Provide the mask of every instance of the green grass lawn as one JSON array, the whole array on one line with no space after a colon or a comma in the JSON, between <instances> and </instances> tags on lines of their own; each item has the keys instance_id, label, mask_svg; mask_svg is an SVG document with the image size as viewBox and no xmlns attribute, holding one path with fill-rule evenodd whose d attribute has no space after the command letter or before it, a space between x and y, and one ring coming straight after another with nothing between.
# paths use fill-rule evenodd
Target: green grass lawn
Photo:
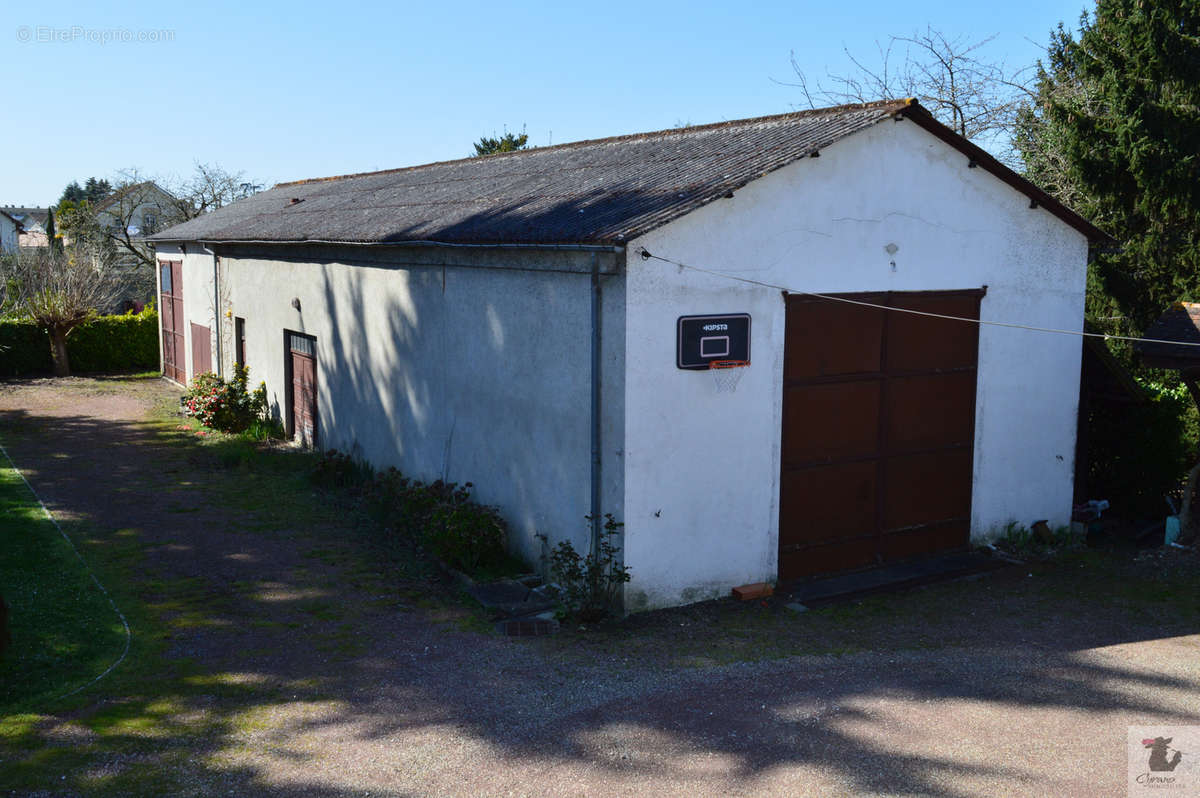
<instances>
[{"instance_id":1,"label":"green grass lawn","mask_svg":"<svg viewBox=\"0 0 1200 798\"><path fill-rule=\"evenodd\" d=\"M50 520L19 474L0 458L0 591L8 604L12 644L0 665L0 712L7 714L41 709L87 684L119 659L126 648L126 633L120 617L92 578L91 573Z\"/></svg>"},{"instance_id":2,"label":"green grass lawn","mask_svg":"<svg viewBox=\"0 0 1200 798\"><path fill-rule=\"evenodd\" d=\"M223 530L235 534L295 542L306 553L288 576L289 587L328 591L322 573L335 566L344 586L365 591L362 603L320 596L296 602L297 620L283 621L243 615L238 600L267 589L256 582L232 585L229 591L209 583L201 572L190 578L162 575L154 569L148 552L187 540L150 541L142 528L108 529L97 519L60 523L86 560L86 566L48 518L22 478L0 457L0 590L9 604L13 644L0 662L0 794L53 791L52 794L153 797L166 794L255 794L254 774L208 764L274 706L324 697L318 679L263 683L217 668L190 653L180 642L234 622L262 630L262 653L271 654L271 633L303 634L306 646L328 657L353 657L365 654L360 630L369 624L369 616L392 608L410 593L431 611L444 610L446 624L460 626L478 613L457 603L455 596L404 588L405 578L423 581L430 573L428 563L412 561L408 550L382 551L372 526L349 501L338 501L310 483L314 454L277 446L264 446L236 435L198 434L195 422L182 423L167 402L140 425L148 435L120 456L139 456L138 451L167 453L174 466L164 472L148 464L122 483L120 501L143 495L154 485L155 496L163 495L168 514L195 517L208 502L227 511L220 517ZM98 683L95 679L121 656L126 640L121 620L90 576L94 572L128 620L133 636L127 658ZM7 429L1 444L43 434L39 421ZM123 380L88 381L78 391L122 390ZM158 491L165 477L172 486L162 495Z\"/></svg>"}]
</instances>

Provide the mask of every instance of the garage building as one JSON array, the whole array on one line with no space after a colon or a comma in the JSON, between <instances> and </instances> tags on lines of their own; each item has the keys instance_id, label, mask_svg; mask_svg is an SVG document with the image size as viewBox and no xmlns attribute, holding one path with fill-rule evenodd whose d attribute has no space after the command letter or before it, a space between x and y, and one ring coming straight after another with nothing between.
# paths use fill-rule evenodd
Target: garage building
<instances>
[{"instance_id":1,"label":"garage building","mask_svg":"<svg viewBox=\"0 0 1200 798\"><path fill-rule=\"evenodd\" d=\"M624 523L622 553L633 577L624 596L629 610L676 605L727 594L734 585L847 571L965 547L999 532L1008 521L1069 521L1080 367L1079 338L960 319L1080 331L1089 245L1105 234L936 121L913 100L832 108L548 147L388 171L288 183L157 234L165 375L178 382L243 361L268 387L274 412L309 445L339 449L418 478L474 482L478 500L499 506L512 526L512 548L533 563L562 538L586 551L592 532L584 516L610 512Z\"/></svg>"}]
</instances>

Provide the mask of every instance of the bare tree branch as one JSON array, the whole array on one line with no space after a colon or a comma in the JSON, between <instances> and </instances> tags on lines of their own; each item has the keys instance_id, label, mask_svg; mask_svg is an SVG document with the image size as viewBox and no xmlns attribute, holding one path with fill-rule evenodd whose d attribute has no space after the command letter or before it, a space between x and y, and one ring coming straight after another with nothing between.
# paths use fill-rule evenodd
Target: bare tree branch
<instances>
[{"instance_id":1,"label":"bare tree branch","mask_svg":"<svg viewBox=\"0 0 1200 798\"><path fill-rule=\"evenodd\" d=\"M964 37L950 37L929 26L925 31L906 36L890 36L886 44L876 42L877 64L873 67L846 50L846 56L854 68L846 74L827 73L825 82L818 81L814 87L800 67L793 51L790 60L798 79L797 85L810 108L832 105L914 97L938 119L966 138L978 140L1000 150L1000 158L1016 164L1016 158L1008 144L1022 109L1035 94L1033 66L1011 70L1002 62L987 60L982 50L995 39L995 35L972 41Z\"/></svg>"}]
</instances>

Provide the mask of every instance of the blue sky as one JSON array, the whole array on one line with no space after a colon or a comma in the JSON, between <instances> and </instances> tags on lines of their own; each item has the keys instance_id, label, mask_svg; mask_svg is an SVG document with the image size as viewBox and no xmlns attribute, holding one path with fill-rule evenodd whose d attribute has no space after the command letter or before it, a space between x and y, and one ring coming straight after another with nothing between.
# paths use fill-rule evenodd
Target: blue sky
<instances>
[{"instance_id":1,"label":"blue sky","mask_svg":"<svg viewBox=\"0 0 1200 798\"><path fill-rule=\"evenodd\" d=\"M402 166L467 156L480 135L524 128L536 145L783 112L803 106L797 89L777 83L794 79L788 59L791 51L811 76L848 68L843 48L870 57L877 41L933 25L947 34L979 38L997 33L988 54L1013 66L1034 62L1058 21L1076 25L1084 0L1011 0L1005 3L918 2L796 3L471 3L169 3L157 2L20 4L0 21L0 64L12 90L1 107L0 205L54 203L66 183L135 167L148 176L184 177L199 160L272 184L278 181ZM115 32L130 38L159 36L160 41L101 41Z\"/></svg>"}]
</instances>

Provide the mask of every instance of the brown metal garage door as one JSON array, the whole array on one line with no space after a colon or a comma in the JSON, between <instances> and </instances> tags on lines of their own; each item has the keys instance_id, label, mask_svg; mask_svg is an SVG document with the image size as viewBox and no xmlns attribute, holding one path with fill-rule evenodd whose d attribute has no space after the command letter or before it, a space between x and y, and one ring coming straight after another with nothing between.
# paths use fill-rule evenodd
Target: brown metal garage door
<instances>
[{"instance_id":1,"label":"brown metal garage door","mask_svg":"<svg viewBox=\"0 0 1200 798\"><path fill-rule=\"evenodd\" d=\"M779 577L782 582L816 574L863 568L918 555L964 547L968 543L971 500L978 330L976 324L913 315L802 296L787 297L782 446ZM888 306L977 319L983 291L843 295L847 298Z\"/></svg>"}]
</instances>

